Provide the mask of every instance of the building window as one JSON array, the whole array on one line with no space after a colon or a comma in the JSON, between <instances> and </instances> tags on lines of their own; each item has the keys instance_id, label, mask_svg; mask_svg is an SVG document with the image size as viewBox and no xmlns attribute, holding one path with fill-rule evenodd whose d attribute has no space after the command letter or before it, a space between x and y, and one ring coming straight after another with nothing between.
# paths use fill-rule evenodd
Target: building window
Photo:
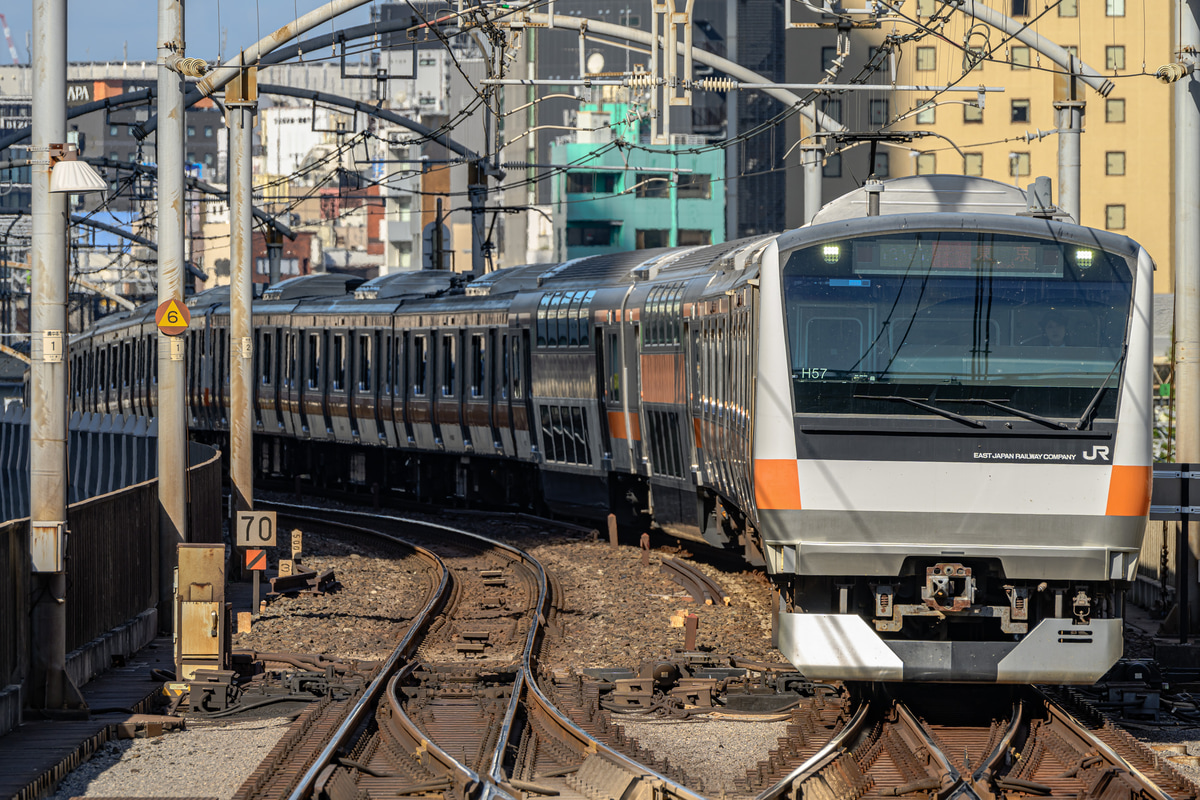
<instances>
[{"instance_id":1,"label":"building window","mask_svg":"<svg viewBox=\"0 0 1200 800\"><path fill-rule=\"evenodd\" d=\"M649 249L669 246L669 237L670 231L667 229L636 229L636 249Z\"/></svg>"},{"instance_id":2,"label":"building window","mask_svg":"<svg viewBox=\"0 0 1200 800\"><path fill-rule=\"evenodd\" d=\"M837 54L837 47L822 47L820 52L821 58L821 70L826 71L832 70Z\"/></svg>"},{"instance_id":3,"label":"building window","mask_svg":"<svg viewBox=\"0 0 1200 800\"><path fill-rule=\"evenodd\" d=\"M874 172L875 177L880 178L886 178L890 176L890 163L889 154L885 152L877 152L875 157Z\"/></svg>"},{"instance_id":4,"label":"building window","mask_svg":"<svg viewBox=\"0 0 1200 800\"><path fill-rule=\"evenodd\" d=\"M1118 205L1106 205L1106 228L1110 230L1123 230L1126 226L1126 208L1124 204Z\"/></svg>"},{"instance_id":5,"label":"building window","mask_svg":"<svg viewBox=\"0 0 1200 800\"><path fill-rule=\"evenodd\" d=\"M964 156L964 175L968 176L979 177L983 176L983 153L966 153Z\"/></svg>"},{"instance_id":6,"label":"building window","mask_svg":"<svg viewBox=\"0 0 1200 800\"><path fill-rule=\"evenodd\" d=\"M212 138L214 134L213 126L204 126L204 138Z\"/></svg>"},{"instance_id":7,"label":"building window","mask_svg":"<svg viewBox=\"0 0 1200 800\"><path fill-rule=\"evenodd\" d=\"M567 177L567 194L594 193L610 194L614 192L616 177L615 173L575 172L568 172Z\"/></svg>"},{"instance_id":8,"label":"building window","mask_svg":"<svg viewBox=\"0 0 1200 800\"><path fill-rule=\"evenodd\" d=\"M821 103L821 111L826 115L838 123L842 123L842 104L840 99L824 98Z\"/></svg>"},{"instance_id":9,"label":"building window","mask_svg":"<svg viewBox=\"0 0 1200 800\"><path fill-rule=\"evenodd\" d=\"M936 69L936 49L931 46L922 46L917 48L916 55L916 69L919 71L930 71Z\"/></svg>"},{"instance_id":10,"label":"building window","mask_svg":"<svg viewBox=\"0 0 1200 800\"><path fill-rule=\"evenodd\" d=\"M641 198L668 198L670 193L671 178L669 174L649 173L636 173L637 184L636 197Z\"/></svg>"},{"instance_id":11,"label":"building window","mask_svg":"<svg viewBox=\"0 0 1200 800\"><path fill-rule=\"evenodd\" d=\"M1030 101L1026 99L1019 100L1013 100L1011 104L1011 122L1016 123L1030 123Z\"/></svg>"},{"instance_id":12,"label":"building window","mask_svg":"<svg viewBox=\"0 0 1200 800\"><path fill-rule=\"evenodd\" d=\"M973 103L964 104L964 123L982 123L983 119L983 110Z\"/></svg>"},{"instance_id":13,"label":"building window","mask_svg":"<svg viewBox=\"0 0 1200 800\"><path fill-rule=\"evenodd\" d=\"M707 174L679 174L677 181L677 199L711 199L711 176Z\"/></svg>"},{"instance_id":14,"label":"building window","mask_svg":"<svg viewBox=\"0 0 1200 800\"><path fill-rule=\"evenodd\" d=\"M1123 152L1106 152L1106 175L1113 176L1121 176L1126 174L1126 154Z\"/></svg>"},{"instance_id":15,"label":"building window","mask_svg":"<svg viewBox=\"0 0 1200 800\"><path fill-rule=\"evenodd\" d=\"M1025 46L1015 46L1011 48L1011 65L1013 70L1024 69L1028 69L1031 64L1031 51L1029 47Z\"/></svg>"},{"instance_id":16,"label":"building window","mask_svg":"<svg viewBox=\"0 0 1200 800\"><path fill-rule=\"evenodd\" d=\"M191 125L187 125L187 137L194 137L196 133L195 126Z\"/></svg>"},{"instance_id":17,"label":"building window","mask_svg":"<svg viewBox=\"0 0 1200 800\"><path fill-rule=\"evenodd\" d=\"M1078 17L1078 0L1060 0L1058 7L1058 15L1061 17Z\"/></svg>"},{"instance_id":18,"label":"building window","mask_svg":"<svg viewBox=\"0 0 1200 800\"><path fill-rule=\"evenodd\" d=\"M680 229L678 232L678 246L691 246L712 245L712 234L710 230L692 229Z\"/></svg>"},{"instance_id":19,"label":"building window","mask_svg":"<svg viewBox=\"0 0 1200 800\"><path fill-rule=\"evenodd\" d=\"M1031 171L1030 153L1010 153L1010 176L1017 177L1028 176Z\"/></svg>"},{"instance_id":20,"label":"building window","mask_svg":"<svg viewBox=\"0 0 1200 800\"><path fill-rule=\"evenodd\" d=\"M1125 0L1106 0L1106 16L1113 17L1121 17L1125 16Z\"/></svg>"},{"instance_id":21,"label":"building window","mask_svg":"<svg viewBox=\"0 0 1200 800\"><path fill-rule=\"evenodd\" d=\"M1125 99L1106 99L1106 122L1115 123L1121 123L1125 122Z\"/></svg>"},{"instance_id":22,"label":"building window","mask_svg":"<svg viewBox=\"0 0 1200 800\"><path fill-rule=\"evenodd\" d=\"M190 164L198 162L197 161L195 153L191 152L187 152L185 161Z\"/></svg>"},{"instance_id":23,"label":"building window","mask_svg":"<svg viewBox=\"0 0 1200 800\"><path fill-rule=\"evenodd\" d=\"M110 127L110 136L114 136L114 137L119 135L119 126L113 123Z\"/></svg>"},{"instance_id":24,"label":"building window","mask_svg":"<svg viewBox=\"0 0 1200 800\"><path fill-rule=\"evenodd\" d=\"M1029 15L1029 0L1012 0L1011 7L1012 11L1011 16L1016 17Z\"/></svg>"},{"instance_id":25,"label":"building window","mask_svg":"<svg viewBox=\"0 0 1200 800\"><path fill-rule=\"evenodd\" d=\"M916 171L918 175L928 175L936 173L936 154L932 153L921 153L916 156Z\"/></svg>"},{"instance_id":26,"label":"building window","mask_svg":"<svg viewBox=\"0 0 1200 800\"><path fill-rule=\"evenodd\" d=\"M215 157L213 153L209 152L204 154L203 160L205 165L210 167L214 165Z\"/></svg>"},{"instance_id":27,"label":"building window","mask_svg":"<svg viewBox=\"0 0 1200 800\"><path fill-rule=\"evenodd\" d=\"M917 0L917 17L929 17L933 15L935 10L935 0Z\"/></svg>"},{"instance_id":28,"label":"building window","mask_svg":"<svg viewBox=\"0 0 1200 800\"><path fill-rule=\"evenodd\" d=\"M1124 70L1126 65L1125 58L1125 50L1124 46L1116 45L1111 45L1105 47L1106 55L1106 69L1113 70Z\"/></svg>"},{"instance_id":29,"label":"building window","mask_svg":"<svg viewBox=\"0 0 1200 800\"><path fill-rule=\"evenodd\" d=\"M614 242L615 231L619 231L619 226L603 223L569 223L567 229L567 246L572 247L584 247L611 246Z\"/></svg>"},{"instance_id":30,"label":"building window","mask_svg":"<svg viewBox=\"0 0 1200 800\"><path fill-rule=\"evenodd\" d=\"M889 115L889 103L887 99L874 99L870 101L869 107L870 123L874 125L883 125L887 123Z\"/></svg>"},{"instance_id":31,"label":"building window","mask_svg":"<svg viewBox=\"0 0 1200 800\"><path fill-rule=\"evenodd\" d=\"M828 178L840 178L842 174L842 159L841 155L836 153L828 156L825 160L822 172L823 177Z\"/></svg>"},{"instance_id":32,"label":"building window","mask_svg":"<svg viewBox=\"0 0 1200 800\"><path fill-rule=\"evenodd\" d=\"M934 124L936 117L936 106L930 102L920 107L916 115L916 122L919 124Z\"/></svg>"}]
</instances>

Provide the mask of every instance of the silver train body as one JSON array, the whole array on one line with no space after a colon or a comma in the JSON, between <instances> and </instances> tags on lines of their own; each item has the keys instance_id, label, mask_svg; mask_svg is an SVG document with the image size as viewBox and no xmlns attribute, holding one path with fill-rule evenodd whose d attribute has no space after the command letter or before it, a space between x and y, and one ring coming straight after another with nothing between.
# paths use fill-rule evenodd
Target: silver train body
<instances>
[{"instance_id":1,"label":"silver train body","mask_svg":"<svg viewBox=\"0 0 1200 800\"><path fill-rule=\"evenodd\" d=\"M505 269L464 284L443 273L390 274L364 284L340 275L305 276L274 286L255 304L256 468L263 477L495 505L535 501L558 513L599 519L609 513L765 562L775 585L774 635L783 654L811 679L1092 683L1121 656L1123 589L1134 576L1151 492L1151 259L1126 237L1027 214L1024 192L985 180L937 176L886 182L879 216L868 216L862 190L829 204L810 225L787 233L705 247L646 251ZM154 414L157 346L152 307L107 319L71 344L72 402L75 411ZM194 295L185 351L192 436L220 440L228 425L228 290Z\"/></svg>"}]
</instances>

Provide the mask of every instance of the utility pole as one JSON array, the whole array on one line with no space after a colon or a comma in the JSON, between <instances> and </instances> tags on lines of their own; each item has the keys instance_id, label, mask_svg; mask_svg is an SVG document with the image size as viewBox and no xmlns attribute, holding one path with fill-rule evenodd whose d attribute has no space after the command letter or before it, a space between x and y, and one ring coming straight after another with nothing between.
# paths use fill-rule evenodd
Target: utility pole
<instances>
[{"instance_id":1,"label":"utility pole","mask_svg":"<svg viewBox=\"0 0 1200 800\"><path fill-rule=\"evenodd\" d=\"M183 78L168 65L184 52L184 9L182 0L158 0L158 59L157 96L159 123L156 135L159 240L158 245L157 298L160 305L172 301L183 307L184 245L183 229L184 195L184 130ZM160 515L158 592L160 629L168 629L171 624L174 599L173 577L177 556L177 545L187 541L187 435L184 391L186 380L183 336L167 336L160 332L157 339L158 385L156 414L158 427L157 456Z\"/></svg>"},{"instance_id":2,"label":"utility pole","mask_svg":"<svg viewBox=\"0 0 1200 800\"><path fill-rule=\"evenodd\" d=\"M809 224L822 207L822 163L824 155L824 148L816 145L801 146L801 158L803 166L804 180L804 224Z\"/></svg>"},{"instance_id":3,"label":"utility pole","mask_svg":"<svg viewBox=\"0 0 1200 800\"><path fill-rule=\"evenodd\" d=\"M1067 89L1065 99L1053 102L1057 113L1059 206L1073 217L1076 223L1082 224L1081 211L1081 193L1080 180L1081 170L1080 137L1085 104L1078 96L1078 81L1075 76L1076 57L1072 54L1069 58L1070 70L1066 77Z\"/></svg>"},{"instance_id":4,"label":"utility pole","mask_svg":"<svg viewBox=\"0 0 1200 800\"><path fill-rule=\"evenodd\" d=\"M225 87L226 122L230 130L230 233L231 237L230 330L230 474L235 511L250 511L253 506L253 336L252 313L253 281L252 245L252 135L257 97L256 68L250 66Z\"/></svg>"},{"instance_id":5,"label":"utility pole","mask_svg":"<svg viewBox=\"0 0 1200 800\"><path fill-rule=\"evenodd\" d=\"M1174 88L1175 136L1175 208L1174 295L1175 334L1174 363L1176 462L1193 464L1200 462L1200 112L1195 93L1200 83L1193 71L1176 82ZM1197 589L1195 570L1200 549L1200 523L1187 523L1177 540L1176 564L1180 569L1180 589L1192 585L1188 602L1180 601L1179 618L1181 637L1188 636L1188 620L1200 615L1200 593ZM1176 0L1179 25L1177 39L1184 51L1176 55L1182 62L1200 43L1200 0Z\"/></svg>"},{"instance_id":6,"label":"utility pole","mask_svg":"<svg viewBox=\"0 0 1200 800\"><path fill-rule=\"evenodd\" d=\"M30 706L57 713L86 707L65 670L66 620L66 590L65 557L67 513L67 345L68 341L66 239L67 195L51 192L51 145L66 142L66 0L33 0L33 43L32 175L31 302L30 548L33 573L30 594L38 599L32 613L32 659L27 700Z\"/></svg>"}]
</instances>

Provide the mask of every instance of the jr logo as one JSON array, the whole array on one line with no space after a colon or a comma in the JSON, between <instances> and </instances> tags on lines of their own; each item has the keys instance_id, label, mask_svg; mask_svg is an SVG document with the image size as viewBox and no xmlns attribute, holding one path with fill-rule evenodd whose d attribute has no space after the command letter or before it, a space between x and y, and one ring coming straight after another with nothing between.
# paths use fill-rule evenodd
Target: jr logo
<instances>
[{"instance_id":1,"label":"jr logo","mask_svg":"<svg viewBox=\"0 0 1200 800\"><path fill-rule=\"evenodd\" d=\"M1105 461L1109 460L1109 446L1097 446L1099 445L1093 447L1090 451L1085 451L1082 455L1085 460L1092 461L1098 458Z\"/></svg>"}]
</instances>

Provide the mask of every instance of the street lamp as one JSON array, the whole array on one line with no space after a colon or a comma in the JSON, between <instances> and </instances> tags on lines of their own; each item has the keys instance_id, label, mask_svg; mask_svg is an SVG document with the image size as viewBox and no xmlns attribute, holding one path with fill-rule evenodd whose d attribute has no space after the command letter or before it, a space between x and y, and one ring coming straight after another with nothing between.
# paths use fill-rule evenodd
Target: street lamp
<instances>
[{"instance_id":1,"label":"street lamp","mask_svg":"<svg viewBox=\"0 0 1200 800\"><path fill-rule=\"evenodd\" d=\"M90 164L78 159L78 149L75 144L51 144L49 148L51 166L50 192L74 194L82 194L107 190L107 183Z\"/></svg>"}]
</instances>

